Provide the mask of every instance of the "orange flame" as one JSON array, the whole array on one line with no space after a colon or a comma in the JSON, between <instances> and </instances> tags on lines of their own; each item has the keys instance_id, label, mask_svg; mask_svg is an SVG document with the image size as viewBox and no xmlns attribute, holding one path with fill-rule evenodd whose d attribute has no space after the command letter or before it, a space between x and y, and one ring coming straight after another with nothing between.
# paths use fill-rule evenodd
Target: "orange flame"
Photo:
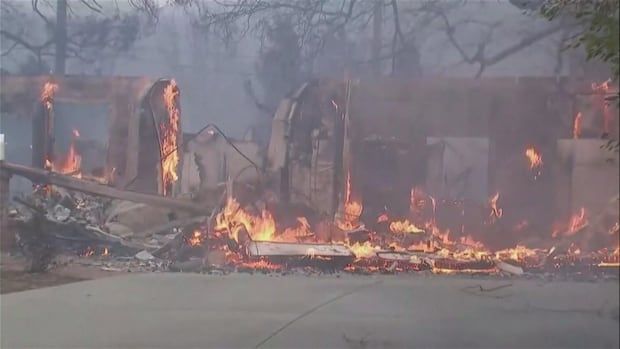
<instances>
[{"instance_id":1,"label":"orange flame","mask_svg":"<svg viewBox=\"0 0 620 349\"><path fill-rule=\"evenodd\" d=\"M72 129L72 135L73 135L68 151L60 162L56 164L46 159L45 167L51 170L62 174L71 175L75 177L81 177L80 169L81 163L81 156L78 152L75 145L75 141L80 135L78 129Z\"/></svg>"},{"instance_id":2,"label":"orange flame","mask_svg":"<svg viewBox=\"0 0 620 349\"><path fill-rule=\"evenodd\" d=\"M415 234L420 233L424 233L424 230L421 229L417 227L412 223L408 222L410 221L406 219L405 220L399 221L394 221L390 223L389 227L391 232L396 233L410 233Z\"/></svg>"},{"instance_id":3,"label":"orange flame","mask_svg":"<svg viewBox=\"0 0 620 349\"><path fill-rule=\"evenodd\" d=\"M313 234L310 228L310 225L306 218L307 217L297 217L298 226L285 229L283 233L276 238L281 241L293 240L297 240L313 236Z\"/></svg>"},{"instance_id":4,"label":"orange flame","mask_svg":"<svg viewBox=\"0 0 620 349\"><path fill-rule=\"evenodd\" d=\"M345 230L351 230L359 226L358 220L361 215L363 210L363 206L361 202L355 201L351 199L352 193L351 184L351 180L350 171L348 171L345 185L345 189L344 212L342 219L337 219L336 224L340 229Z\"/></svg>"},{"instance_id":5,"label":"orange flame","mask_svg":"<svg viewBox=\"0 0 620 349\"><path fill-rule=\"evenodd\" d=\"M42 89L40 98L45 107L48 111L52 109L54 96L56 92L58 89L58 85L54 83L50 82L46 82L43 87Z\"/></svg>"},{"instance_id":6,"label":"orange flame","mask_svg":"<svg viewBox=\"0 0 620 349\"><path fill-rule=\"evenodd\" d=\"M177 167L179 161L177 136L179 132L180 111L178 107L178 97L180 93L175 80L171 80L164 90L163 96L165 105L168 113L168 119L166 123L160 123L161 141L161 151L162 161L161 165L162 169L162 174L163 194L166 195L171 185L178 180Z\"/></svg>"},{"instance_id":7,"label":"orange flame","mask_svg":"<svg viewBox=\"0 0 620 349\"><path fill-rule=\"evenodd\" d=\"M539 249L532 249L522 245L517 245L516 247L502 250L495 252L495 257L499 259L510 259L516 261L522 261L527 258L535 257L540 254L545 252Z\"/></svg>"},{"instance_id":8,"label":"orange flame","mask_svg":"<svg viewBox=\"0 0 620 349\"><path fill-rule=\"evenodd\" d=\"M356 257L358 259L370 258L375 257L379 247L373 246L368 240L362 244L356 243L348 246L351 251Z\"/></svg>"},{"instance_id":9,"label":"orange flame","mask_svg":"<svg viewBox=\"0 0 620 349\"><path fill-rule=\"evenodd\" d=\"M262 211L260 216L255 216L240 208L239 204L233 197L227 201L227 205L225 206L223 211L216 216L216 224L214 228L217 231L228 231L231 239L239 242L239 233L242 228L246 230L252 240L259 241L273 241L275 236L276 229L275 222L271 213L266 210Z\"/></svg>"},{"instance_id":10,"label":"orange flame","mask_svg":"<svg viewBox=\"0 0 620 349\"><path fill-rule=\"evenodd\" d=\"M351 180L350 171L347 171L346 185L345 190L345 203L349 203L351 200Z\"/></svg>"},{"instance_id":11,"label":"orange flame","mask_svg":"<svg viewBox=\"0 0 620 349\"><path fill-rule=\"evenodd\" d=\"M609 93L610 87L611 79L610 79L598 84L593 82L591 85L592 91L598 94L593 95L594 103L598 105L603 114L604 130L605 134L610 132L610 127L613 116L609 105L605 99L607 93Z\"/></svg>"},{"instance_id":12,"label":"orange flame","mask_svg":"<svg viewBox=\"0 0 620 349\"><path fill-rule=\"evenodd\" d=\"M202 233L198 230L197 230L193 232L191 237L187 240L189 245L192 246L197 246L201 244L203 239L202 237Z\"/></svg>"},{"instance_id":13,"label":"orange flame","mask_svg":"<svg viewBox=\"0 0 620 349\"><path fill-rule=\"evenodd\" d=\"M575 235L577 233L588 224L588 220L587 220L585 208L581 207L578 213L573 214L570 219L568 225L567 230L562 233L561 231L556 229L552 233L552 237L556 238L561 235L567 237Z\"/></svg>"},{"instance_id":14,"label":"orange flame","mask_svg":"<svg viewBox=\"0 0 620 349\"><path fill-rule=\"evenodd\" d=\"M541 167L543 165L542 156L538 153L534 147L529 147L528 149L527 147L525 154L529 161L530 165L530 169L534 170L533 169Z\"/></svg>"},{"instance_id":15,"label":"orange flame","mask_svg":"<svg viewBox=\"0 0 620 349\"><path fill-rule=\"evenodd\" d=\"M569 225L569 230L568 228L569 236L573 235L576 233L585 226L588 222L586 218L586 214L584 206L583 208L582 206L579 212L579 213L572 216Z\"/></svg>"},{"instance_id":16,"label":"orange flame","mask_svg":"<svg viewBox=\"0 0 620 349\"><path fill-rule=\"evenodd\" d=\"M377 223L387 222L389 220L389 216L385 213L384 213L380 215L379 215L377 219Z\"/></svg>"},{"instance_id":17,"label":"orange flame","mask_svg":"<svg viewBox=\"0 0 620 349\"><path fill-rule=\"evenodd\" d=\"M262 270L277 270L281 269L281 266L271 263L267 260L261 259L262 260L247 262L241 263L240 267L241 266L246 268Z\"/></svg>"},{"instance_id":18,"label":"orange flame","mask_svg":"<svg viewBox=\"0 0 620 349\"><path fill-rule=\"evenodd\" d=\"M89 246L80 254L80 255L84 257L89 257L94 255L95 254L95 250Z\"/></svg>"},{"instance_id":19,"label":"orange flame","mask_svg":"<svg viewBox=\"0 0 620 349\"><path fill-rule=\"evenodd\" d=\"M573 138L576 139L580 138L581 134L582 114L581 112L578 112L575 117L574 119L573 130Z\"/></svg>"},{"instance_id":20,"label":"orange flame","mask_svg":"<svg viewBox=\"0 0 620 349\"><path fill-rule=\"evenodd\" d=\"M345 202L344 207L344 214L342 219L336 220L336 224L340 229L345 230L350 230L354 229L359 226L359 218L363 210L363 205L355 200L351 202Z\"/></svg>"},{"instance_id":21,"label":"orange flame","mask_svg":"<svg viewBox=\"0 0 620 349\"><path fill-rule=\"evenodd\" d=\"M484 244L474 239L471 235L469 235L460 238L460 243L477 249L484 250L485 248Z\"/></svg>"},{"instance_id":22,"label":"orange flame","mask_svg":"<svg viewBox=\"0 0 620 349\"><path fill-rule=\"evenodd\" d=\"M608 92L610 88L611 78L607 80L600 83L593 82L591 85L592 90L596 92Z\"/></svg>"}]
</instances>

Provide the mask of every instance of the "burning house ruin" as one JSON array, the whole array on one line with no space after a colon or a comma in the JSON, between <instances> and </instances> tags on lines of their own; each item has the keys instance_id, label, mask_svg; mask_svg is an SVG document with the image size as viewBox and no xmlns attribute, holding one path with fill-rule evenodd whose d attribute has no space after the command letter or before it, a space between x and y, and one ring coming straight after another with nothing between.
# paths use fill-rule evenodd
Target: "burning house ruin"
<instances>
[{"instance_id":1,"label":"burning house ruin","mask_svg":"<svg viewBox=\"0 0 620 349\"><path fill-rule=\"evenodd\" d=\"M316 81L304 85L281 103L275 115L266 163L270 186L278 201L269 209L256 210L249 215L236 200L231 198L217 217L225 222L214 226L228 232L237 243L241 240L240 231L245 231L251 241L278 241L282 243L339 243L349 246L357 259L397 262L412 261L415 270L439 256L448 268L482 270L496 267L492 261L506 257L539 266L551 255L560 254L570 260L586 255L606 266L618 263L618 243L617 154L603 149L609 138L618 136L617 109L605 101L606 94L615 89L608 82L594 83L564 79L533 78L501 79L438 79L403 82L390 80L367 82ZM297 206L296 214L286 212Z\"/></svg>"},{"instance_id":2,"label":"burning house ruin","mask_svg":"<svg viewBox=\"0 0 620 349\"><path fill-rule=\"evenodd\" d=\"M102 225L101 214L86 213L82 206L88 206L82 193L115 199L121 203L124 199L161 207L192 206L170 199L177 190L181 157L182 137L180 115L180 89L174 80L118 77L109 78L59 77L8 77L3 77L2 101L3 111L9 115L9 141L20 145L19 149L28 149L28 137L19 138L19 128L10 125L30 125L31 140L29 149L30 165L21 152L22 164L2 163L3 186L2 199L2 231L4 246L13 246L7 217L9 189L7 183L11 175L22 176L34 182L35 202L39 209L68 209L79 216L78 211L91 216L80 224ZM110 202L94 200L99 210ZM80 199L61 188L71 189ZM57 205L60 199L65 200L65 206Z\"/></svg>"},{"instance_id":3,"label":"burning house ruin","mask_svg":"<svg viewBox=\"0 0 620 349\"><path fill-rule=\"evenodd\" d=\"M152 224L137 228L117 217L130 208L108 211L97 238L116 239L124 248L105 247L106 254L127 253L127 248L144 249L140 259L168 261L170 270L217 268L280 270L300 267L367 272L413 271L503 273L563 271L618 272L618 153L604 149L608 138L618 138L617 108L605 100L608 93L618 90L608 82L596 83L568 79L526 78L346 81L318 80L306 83L281 102L273 118L271 138L266 150L249 139L233 140L212 124L195 133L180 134L179 88L173 80L113 79L94 89L92 81L67 78L63 81L36 80L41 92L34 121L33 166L102 183L121 191L107 197L167 206L167 213L155 211ZM108 131L100 142L84 142L87 128L70 118L63 119L61 102L74 99L112 104L106 123ZM126 191L168 196L165 202L151 197L127 197ZM79 97L91 88L96 91L90 99ZM129 241L139 235L142 242ZM85 150L93 153L84 160Z\"/></svg>"},{"instance_id":4,"label":"burning house ruin","mask_svg":"<svg viewBox=\"0 0 620 349\"><path fill-rule=\"evenodd\" d=\"M24 121L32 123L32 166L75 177L91 179L114 187L170 196L174 189L174 185L178 178L177 167L180 161L179 148L181 142L179 88L173 80L117 77L110 78L58 77L3 77L2 105L5 111Z\"/></svg>"}]
</instances>

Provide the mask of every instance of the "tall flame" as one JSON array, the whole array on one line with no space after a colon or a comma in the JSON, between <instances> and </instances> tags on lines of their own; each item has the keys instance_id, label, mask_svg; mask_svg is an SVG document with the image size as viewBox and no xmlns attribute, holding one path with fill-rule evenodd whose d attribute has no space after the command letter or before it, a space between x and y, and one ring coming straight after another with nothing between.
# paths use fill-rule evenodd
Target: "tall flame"
<instances>
[{"instance_id":1,"label":"tall flame","mask_svg":"<svg viewBox=\"0 0 620 349\"><path fill-rule=\"evenodd\" d=\"M58 85L52 82L46 82L43 86L40 95L40 100L43 105L48 113L52 113L54 96L58 89ZM49 170L53 170L53 165L49 157L49 154L46 154L45 158L44 168ZM46 129L48 135L51 131L51 129ZM48 122L46 127L51 127Z\"/></svg>"},{"instance_id":2,"label":"tall flame","mask_svg":"<svg viewBox=\"0 0 620 349\"><path fill-rule=\"evenodd\" d=\"M347 203L351 201L351 180L350 171L347 171L347 175L345 187L345 203Z\"/></svg>"},{"instance_id":3,"label":"tall flame","mask_svg":"<svg viewBox=\"0 0 620 349\"><path fill-rule=\"evenodd\" d=\"M574 119L573 130L573 138L576 139L580 138L581 134L582 114L581 112L578 112L575 117Z\"/></svg>"},{"instance_id":4,"label":"tall flame","mask_svg":"<svg viewBox=\"0 0 620 349\"><path fill-rule=\"evenodd\" d=\"M162 174L163 194L166 195L171 185L178 180L177 170L177 166L179 162L178 149L178 141L177 139L179 131L180 111L178 107L178 102L179 90L175 80L171 80L164 90L163 95L164 101L168 114L168 121L160 124L161 142L160 146L161 148L160 152L162 157Z\"/></svg>"},{"instance_id":5,"label":"tall flame","mask_svg":"<svg viewBox=\"0 0 620 349\"><path fill-rule=\"evenodd\" d=\"M342 219L336 220L336 224L340 229L345 230L351 230L357 227L359 218L363 210L363 206L361 202L356 201L351 199L352 195L351 180L350 171L347 171L347 176L345 186L345 198L343 206L344 212Z\"/></svg>"}]
</instances>

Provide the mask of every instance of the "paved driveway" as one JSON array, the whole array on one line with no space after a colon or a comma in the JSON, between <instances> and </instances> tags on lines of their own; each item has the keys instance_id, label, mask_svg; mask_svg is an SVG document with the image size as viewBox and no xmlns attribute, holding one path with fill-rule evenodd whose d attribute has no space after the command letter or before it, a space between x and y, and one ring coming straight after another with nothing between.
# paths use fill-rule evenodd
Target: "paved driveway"
<instances>
[{"instance_id":1,"label":"paved driveway","mask_svg":"<svg viewBox=\"0 0 620 349\"><path fill-rule=\"evenodd\" d=\"M239 275L217 276L158 273L115 277L5 295L1 296L1 348L251 348L375 348L554 347L618 348L619 344L618 316L619 292L618 282L585 283L494 280L413 275L360 277L348 276L337 277L273 276Z\"/></svg>"}]
</instances>

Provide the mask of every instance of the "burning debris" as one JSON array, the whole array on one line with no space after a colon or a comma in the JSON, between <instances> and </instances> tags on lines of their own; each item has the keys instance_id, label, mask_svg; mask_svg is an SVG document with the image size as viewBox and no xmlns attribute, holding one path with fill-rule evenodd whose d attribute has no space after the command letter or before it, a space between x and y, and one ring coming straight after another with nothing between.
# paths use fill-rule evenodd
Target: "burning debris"
<instances>
[{"instance_id":1,"label":"burning debris","mask_svg":"<svg viewBox=\"0 0 620 349\"><path fill-rule=\"evenodd\" d=\"M474 204L465 194L474 169L443 173L443 183L429 193L422 179L410 180L418 166L415 146L372 134L346 147L360 146L348 153L331 143L325 149L337 148L343 155L313 153L319 147L317 136L334 131L333 139L348 140L346 131L339 135L334 130L344 130L350 112L348 102L332 96L326 103L330 110L330 123L342 123L330 130L314 129L307 140L299 134L290 150L304 166L290 171L306 172L310 162L319 163L330 172L328 181L314 173L297 182L284 177L282 168L270 168L263 174L257 165L258 179L252 183L230 178L225 187L218 185L209 193L183 193L209 196L210 206L171 198L178 194L176 184L183 181L180 100L180 91L175 80L163 83L155 98L164 108L151 133L156 137L133 156L158 153L152 165L145 161L120 183L131 185L136 178L152 176L157 188L149 187L151 197L113 187L114 166L105 165L107 174L87 175L82 167L86 157L79 146L83 136L74 127L66 153L57 156L46 151L42 173L36 172L35 179L54 177L57 183L46 182L36 187L32 195L18 200L21 206L13 218L19 222L19 242L32 258L32 270L44 270L57 255L68 254L84 259L104 261L106 270L133 270L287 272L294 270L325 272L382 273L416 272L514 275L577 274L615 274L620 260L617 243L618 221L599 223L584 206L550 233L530 217L515 217L509 201L511 193L498 186L491 191L484 190ZM543 167L542 153L537 146L519 146L514 154L522 160L524 154L528 163L517 162L521 168L539 178ZM316 187L319 180L325 180L326 202L295 202L292 185ZM61 91L57 84L45 83L39 100L49 118L53 110L54 97ZM518 238L513 243L497 242L507 235L517 236L538 228L537 239ZM364 152L369 149L376 152L378 161L390 158L384 165L364 164ZM289 160L270 146L269 168L273 163L287 164ZM581 138L582 114L577 112L573 126L573 138ZM546 165L551 173L554 159L545 146ZM447 182L462 184L463 190L448 189ZM278 192L273 183L289 183ZM242 158L249 161L240 150L234 148ZM155 204L169 208L157 211ZM83 180L106 185L84 184ZM605 229L594 228L594 221Z\"/></svg>"}]
</instances>

